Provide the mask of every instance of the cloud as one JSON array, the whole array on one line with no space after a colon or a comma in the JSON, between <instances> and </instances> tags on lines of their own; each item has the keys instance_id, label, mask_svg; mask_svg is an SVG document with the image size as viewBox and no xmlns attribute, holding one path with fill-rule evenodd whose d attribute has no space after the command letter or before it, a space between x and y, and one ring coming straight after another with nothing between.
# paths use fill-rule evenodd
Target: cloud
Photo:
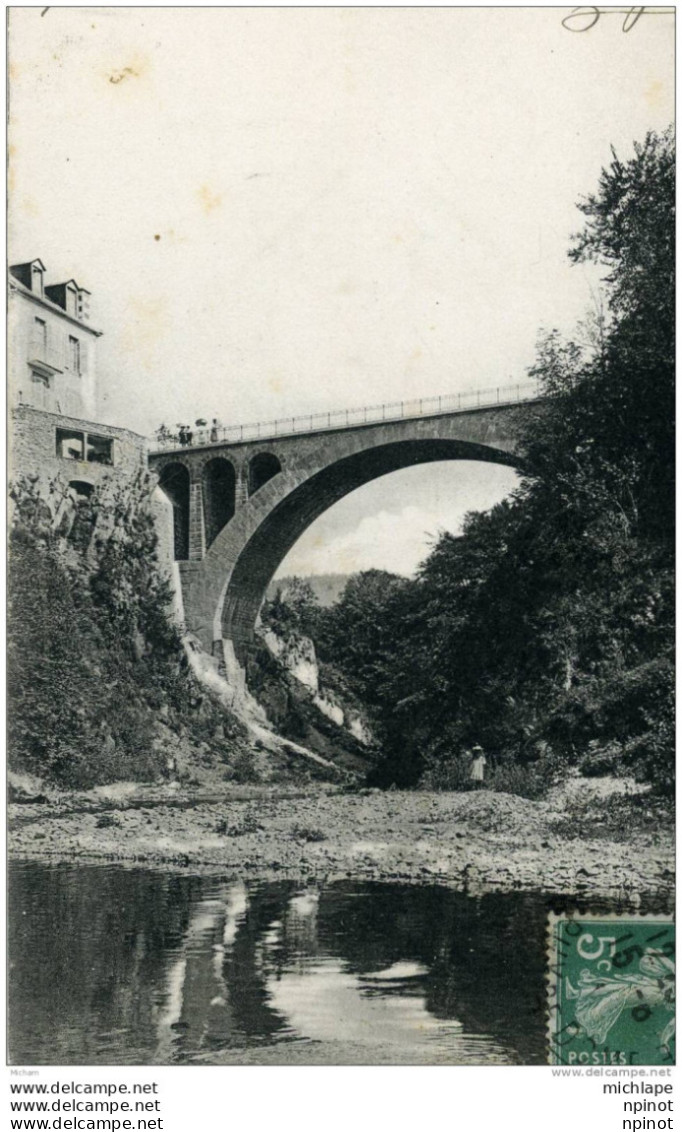
<instances>
[{"instance_id":1,"label":"cloud","mask_svg":"<svg viewBox=\"0 0 682 1132\"><path fill-rule=\"evenodd\" d=\"M387 570L404 575L412 575L429 552L440 531L447 530L455 532L459 531L466 510L455 506L447 513L441 508L428 509L409 505L398 512L385 510L363 518L355 529L336 536L326 537L317 533L313 527L303 536L283 562L278 572L281 576L295 574L352 573L374 568Z\"/></svg>"},{"instance_id":2,"label":"cloud","mask_svg":"<svg viewBox=\"0 0 682 1132\"><path fill-rule=\"evenodd\" d=\"M441 531L461 532L464 516L471 511L486 511L508 495L517 483L517 474L509 467L476 461L453 460L414 466L380 477L351 493L320 516L296 543L277 571L279 576L298 574L348 573L375 568L411 576L427 556Z\"/></svg>"}]
</instances>

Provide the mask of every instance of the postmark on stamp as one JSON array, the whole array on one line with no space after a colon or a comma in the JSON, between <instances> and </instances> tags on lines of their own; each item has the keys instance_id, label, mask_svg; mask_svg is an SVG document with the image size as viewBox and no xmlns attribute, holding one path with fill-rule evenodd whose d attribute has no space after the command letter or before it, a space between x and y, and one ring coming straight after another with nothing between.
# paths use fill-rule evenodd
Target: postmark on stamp
<instances>
[{"instance_id":1,"label":"postmark on stamp","mask_svg":"<svg viewBox=\"0 0 682 1132\"><path fill-rule=\"evenodd\" d=\"M551 915L548 928L549 1064L581 1066L608 1065L671 1065L675 1059L675 931L671 916L603 915Z\"/></svg>"}]
</instances>

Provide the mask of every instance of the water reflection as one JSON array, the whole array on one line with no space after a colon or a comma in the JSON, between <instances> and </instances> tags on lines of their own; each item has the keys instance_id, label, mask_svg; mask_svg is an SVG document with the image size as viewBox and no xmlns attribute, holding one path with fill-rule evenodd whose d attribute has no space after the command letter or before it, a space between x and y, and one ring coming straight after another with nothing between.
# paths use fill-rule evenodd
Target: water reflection
<instances>
[{"instance_id":1,"label":"water reflection","mask_svg":"<svg viewBox=\"0 0 682 1132\"><path fill-rule=\"evenodd\" d=\"M438 887L348 882L302 889L293 882L261 883L95 866L50 866L27 861L10 867L10 1059L13 1064L215 1063L240 1061L356 1062L537 1063L544 1062L544 929L550 900L538 894L491 895L473 898Z\"/></svg>"}]
</instances>

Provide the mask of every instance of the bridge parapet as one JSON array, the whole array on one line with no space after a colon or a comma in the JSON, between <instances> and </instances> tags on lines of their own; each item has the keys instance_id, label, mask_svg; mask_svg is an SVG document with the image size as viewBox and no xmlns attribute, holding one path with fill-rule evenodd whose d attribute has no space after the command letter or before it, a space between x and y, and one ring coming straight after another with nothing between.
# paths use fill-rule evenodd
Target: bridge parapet
<instances>
[{"instance_id":1,"label":"bridge parapet","mask_svg":"<svg viewBox=\"0 0 682 1132\"><path fill-rule=\"evenodd\" d=\"M524 382L439 396L391 402L353 408L320 412L227 426L200 427L191 433L191 440L181 444L178 434L156 434L149 447L150 453L158 454L198 447L277 439L291 436L359 427L363 425L439 416L497 406L501 407L534 400L541 396L537 382Z\"/></svg>"}]
</instances>

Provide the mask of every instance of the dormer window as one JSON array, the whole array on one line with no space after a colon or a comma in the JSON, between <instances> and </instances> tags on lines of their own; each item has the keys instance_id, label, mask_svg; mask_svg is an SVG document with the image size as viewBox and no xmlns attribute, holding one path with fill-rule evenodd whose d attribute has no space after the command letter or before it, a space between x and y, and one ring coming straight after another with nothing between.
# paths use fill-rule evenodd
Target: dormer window
<instances>
[{"instance_id":1,"label":"dormer window","mask_svg":"<svg viewBox=\"0 0 682 1132\"><path fill-rule=\"evenodd\" d=\"M87 304L87 297L90 293L79 287L75 280L72 279L58 284L50 284L45 287L45 296L52 302L59 306L71 317L79 319L83 317Z\"/></svg>"},{"instance_id":2,"label":"dormer window","mask_svg":"<svg viewBox=\"0 0 682 1132\"><path fill-rule=\"evenodd\" d=\"M17 264L10 266L10 274L29 290L40 297L44 297L44 278L45 266L40 259L36 259L21 264Z\"/></svg>"}]
</instances>

